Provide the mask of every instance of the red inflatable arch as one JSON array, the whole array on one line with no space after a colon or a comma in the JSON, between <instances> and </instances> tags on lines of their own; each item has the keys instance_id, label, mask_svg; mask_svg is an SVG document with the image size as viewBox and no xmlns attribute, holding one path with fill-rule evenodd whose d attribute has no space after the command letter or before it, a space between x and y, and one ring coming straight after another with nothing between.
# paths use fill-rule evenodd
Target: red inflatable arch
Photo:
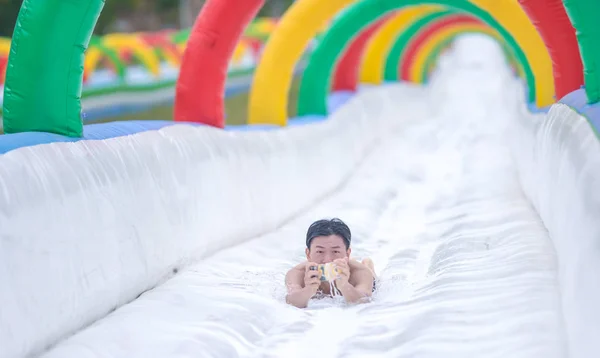
<instances>
[{"instance_id":1,"label":"red inflatable arch","mask_svg":"<svg viewBox=\"0 0 600 358\"><path fill-rule=\"evenodd\" d=\"M584 83L583 66L575 30L564 7L562 0L517 0L539 33L547 49L552 60L556 99L558 101L567 94L581 87Z\"/></svg>"},{"instance_id":2,"label":"red inflatable arch","mask_svg":"<svg viewBox=\"0 0 600 358\"><path fill-rule=\"evenodd\" d=\"M230 58L245 28L255 16L266 0L212 0L205 3L191 31L183 57L179 76L176 86L174 121L202 123L208 125L224 129L224 92Z\"/></svg>"}]
</instances>

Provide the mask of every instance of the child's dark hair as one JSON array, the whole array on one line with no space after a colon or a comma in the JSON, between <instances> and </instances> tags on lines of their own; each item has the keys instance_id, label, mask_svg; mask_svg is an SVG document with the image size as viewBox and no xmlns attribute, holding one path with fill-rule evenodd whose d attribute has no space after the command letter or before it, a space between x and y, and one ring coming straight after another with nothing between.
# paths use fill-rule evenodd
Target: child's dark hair
<instances>
[{"instance_id":1,"label":"child's dark hair","mask_svg":"<svg viewBox=\"0 0 600 358\"><path fill-rule=\"evenodd\" d=\"M315 237L335 235L340 236L344 241L347 250L350 246L351 238L351 232L348 226L341 220L337 218L332 219L322 219L314 222L308 229L306 237L306 244L307 248L310 248L310 243Z\"/></svg>"}]
</instances>

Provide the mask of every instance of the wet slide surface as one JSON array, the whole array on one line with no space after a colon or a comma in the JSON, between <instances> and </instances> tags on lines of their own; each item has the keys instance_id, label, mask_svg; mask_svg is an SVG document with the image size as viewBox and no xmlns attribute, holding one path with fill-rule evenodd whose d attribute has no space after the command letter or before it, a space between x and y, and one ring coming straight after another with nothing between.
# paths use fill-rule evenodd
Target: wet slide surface
<instances>
[{"instance_id":1,"label":"wet slide surface","mask_svg":"<svg viewBox=\"0 0 600 358\"><path fill-rule=\"evenodd\" d=\"M343 187L276 231L222 251L184 269L173 278L54 347L42 357L368 357L563 357L565 348L554 249L542 222L521 191L509 146L511 121L501 92L510 78L493 66L464 66L447 75L442 74L430 89L404 88L405 96L398 96L398 112L413 110L416 95L423 105L385 141L375 148ZM323 217L339 217L348 223L353 233L353 256L358 259L372 257L380 283L371 303L348 307L339 297L315 300L304 310L285 305L284 275L288 269L304 259L304 236L309 223ZM320 175L318 168L306 175Z\"/></svg>"}]
</instances>

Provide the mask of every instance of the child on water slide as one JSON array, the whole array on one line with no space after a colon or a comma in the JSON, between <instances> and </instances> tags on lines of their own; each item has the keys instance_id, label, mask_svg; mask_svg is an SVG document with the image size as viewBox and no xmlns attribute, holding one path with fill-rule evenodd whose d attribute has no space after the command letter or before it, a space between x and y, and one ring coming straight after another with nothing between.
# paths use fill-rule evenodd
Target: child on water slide
<instances>
[{"instance_id":1,"label":"child on water slide","mask_svg":"<svg viewBox=\"0 0 600 358\"><path fill-rule=\"evenodd\" d=\"M299 264L287 272L285 280L288 291L285 302L299 308L305 308L310 300L319 293L325 296L342 295L348 303L359 303L368 301L375 289L376 280L373 261L367 258L360 262L350 259L351 233L349 227L339 219L335 218L330 220L318 220L309 227L306 237L306 253L307 261Z\"/></svg>"}]
</instances>

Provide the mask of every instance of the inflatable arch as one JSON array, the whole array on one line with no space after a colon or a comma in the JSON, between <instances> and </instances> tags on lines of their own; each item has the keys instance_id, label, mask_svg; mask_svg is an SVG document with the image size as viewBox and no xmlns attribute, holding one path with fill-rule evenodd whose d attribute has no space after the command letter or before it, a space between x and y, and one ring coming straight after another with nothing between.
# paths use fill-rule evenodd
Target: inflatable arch
<instances>
[{"instance_id":1,"label":"inflatable arch","mask_svg":"<svg viewBox=\"0 0 600 358\"><path fill-rule=\"evenodd\" d=\"M362 0L351 7L333 23L319 47L313 52L309 64L304 73L298 102L298 115L327 115L326 97L328 90L328 81L332 68L335 64L338 54L342 51L353 34L360 32L363 27L387 13L408 6L421 4L420 0L402 1L389 1L384 7L376 0ZM514 50L521 63L527 64L528 60L524 50L515 40L506 29L499 24L494 18L480 8L467 1L439 0L435 3L442 3L460 11L471 13L499 31L502 36L508 43L516 45ZM545 80L541 78L536 81L535 70L526 73L529 92L529 99L532 103L536 98L541 104L544 95L546 96L545 100L551 103L552 99L551 87L543 86L551 75L551 68L548 67L549 76ZM536 92L539 88L543 92L537 96ZM541 72L538 67L538 75L543 76Z\"/></svg>"},{"instance_id":2,"label":"inflatable arch","mask_svg":"<svg viewBox=\"0 0 600 358\"><path fill-rule=\"evenodd\" d=\"M261 18L250 23L243 33L243 35L234 50L231 61L236 64L250 48L254 57L257 57L265 41L276 26L276 20L268 18ZM189 28L172 33L170 38L177 48L181 56L184 54L191 31Z\"/></svg>"},{"instance_id":3,"label":"inflatable arch","mask_svg":"<svg viewBox=\"0 0 600 358\"><path fill-rule=\"evenodd\" d=\"M583 67L582 63L575 31L567 14L562 0L518 0L521 6L528 16L540 34L552 59L555 84L556 100L560 99L570 92L579 88L583 83ZM600 12L600 6L594 10ZM585 33L590 33L586 29Z\"/></svg>"},{"instance_id":4,"label":"inflatable arch","mask_svg":"<svg viewBox=\"0 0 600 358\"><path fill-rule=\"evenodd\" d=\"M257 57L259 52L262 47L263 41L261 36L261 38L244 35L239 41L236 45L232 54L231 63L238 63L249 50L252 52L253 57ZM190 33L189 29L184 31L181 31L172 37L172 40L178 50L180 57L183 57L187 43Z\"/></svg>"},{"instance_id":5,"label":"inflatable arch","mask_svg":"<svg viewBox=\"0 0 600 358\"><path fill-rule=\"evenodd\" d=\"M527 81L536 85L529 88L529 98L535 98L539 107L553 102L551 67L550 59L546 51L539 51L545 45L519 5L511 2L446 0L428 1L411 1L389 0L383 3L375 0L358 1L333 23L326 36L330 38L331 44L336 46L336 52L330 49L322 61L332 67L335 62L337 53L341 52L346 44L347 37L357 33L366 25L390 12L421 4L441 5L473 13L487 23L499 28L507 28L501 33L504 38L511 38L511 32L519 37L521 48L514 49L522 62L529 62L533 64L534 76ZM324 6L317 1L306 0L298 3L288 11L273 34L265 49L262 60L256 72L249 104L250 123L286 124L286 95L291 81L291 71L297 59L296 54L314 34L315 27L326 21L353 1L333 1ZM320 69L321 84L319 89L313 95L314 101L302 103L304 114L326 114L325 99L320 97L327 93L330 69ZM278 56L276 62L274 52L284 52L288 55ZM318 11L318 15L311 19L307 14ZM497 22L489 13L493 13L498 17ZM313 59L318 58L317 49L313 55Z\"/></svg>"},{"instance_id":6,"label":"inflatable arch","mask_svg":"<svg viewBox=\"0 0 600 358\"><path fill-rule=\"evenodd\" d=\"M432 36L441 36L442 41L446 36L438 32L444 32L450 36L460 34L461 31L483 30L488 29L495 39L500 43L508 46L509 51L514 58L514 52L510 50L515 47L516 44L508 42L500 34L497 29L491 28L477 19L466 14L459 14L455 12L443 12L436 16L432 14L429 22L424 22L424 26L419 28L419 22L414 23L415 28L406 30L407 37L401 36L394 45L386 61L386 80L391 81L400 80L410 81L413 62L418 54L422 45ZM532 72L527 63L523 63L516 57L515 62L524 74L524 78L532 77ZM427 54L419 60L424 62L426 58ZM448 29L454 29L453 31L447 32ZM429 51L434 50L431 47ZM414 34L410 32L414 30ZM421 20L426 20L426 17Z\"/></svg>"},{"instance_id":7,"label":"inflatable arch","mask_svg":"<svg viewBox=\"0 0 600 358\"><path fill-rule=\"evenodd\" d=\"M402 65L407 54L414 52L414 47L423 41L423 34L429 32L438 30L445 27L460 23L475 24L482 24L477 18L469 15L452 10L446 10L444 11L434 12L419 19L409 26L393 43L385 61L384 70L384 79L387 81L407 80L407 76L402 76Z\"/></svg>"},{"instance_id":8,"label":"inflatable arch","mask_svg":"<svg viewBox=\"0 0 600 358\"><path fill-rule=\"evenodd\" d=\"M583 73L587 98L587 102L592 104L600 102L600 49L596 43L597 39L600 38L600 28L597 23L597 15L600 14L600 2L596 0L563 0L564 6L572 24L575 28L584 69ZM542 14L541 3L535 8L530 9ZM569 66L569 63L565 60L564 65L561 69ZM559 16L560 12L556 11L553 16ZM559 37L560 33L553 35ZM565 28L568 26L564 25L561 27ZM558 3L556 0L551 3Z\"/></svg>"},{"instance_id":9,"label":"inflatable arch","mask_svg":"<svg viewBox=\"0 0 600 358\"><path fill-rule=\"evenodd\" d=\"M254 18L266 0L245 0L236 4L236 11L231 11L231 2L227 0L213 0L206 3L196 21L190 34L176 86L174 117L175 121L197 122L221 128L225 126L224 113L224 91L229 62L238 41L245 27Z\"/></svg>"},{"instance_id":10,"label":"inflatable arch","mask_svg":"<svg viewBox=\"0 0 600 358\"><path fill-rule=\"evenodd\" d=\"M400 78L398 71L403 59L403 56L408 49L409 45L420 32L427 28L436 24L435 22L444 21L444 24L460 22L472 22L477 21L477 18L455 10L449 9L445 9L432 12L418 18L403 30L392 42L383 64L384 69L382 78L386 81L396 81Z\"/></svg>"},{"instance_id":11,"label":"inflatable arch","mask_svg":"<svg viewBox=\"0 0 600 358\"><path fill-rule=\"evenodd\" d=\"M51 0L25 0L22 6L28 6L30 11L20 13L11 49L7 73L4 103L4 127L6 133L36 131L81 138L83 130L80 100L84 53L104 0L87 0L85 4ZM574 48L571 39L576 35L563 36L551 27L556 27L566 31L575 27L578 35L588 102L599 101L599 53L591 44L597 32L593 15L600 10L600 3L589 0L564 0L564 13L559 7L561 0L523 0L516 4L491 0L461 0L415 1L386 0L376 2L388 11L369 12L374 21L392 11L397 11L377 32L367 46L361 72L361 80L369 67L375 45L385 50L398 36L388 36L385 44L378 40L385 31L398 35L418 17L447 7L470 7L485 11L487 21L495 16L499 24L512 34L525 53L520 53L519 59L527 59L535 73L535 88L528 89L536 95L537 104L544 103L552 92L553 78L545 72L565 75L556 69L566 68L566 53L552 64L549 60L553 53L562 53L562 48ZM228 14L226 10L232 3L227 0L210 0L200 14L190 37L191 48L184 57L182 67L189 76L179 76L176 104L177 119L194 121L222 127L222 85L225 71L215 71L208 68L226 68L237 42L237 36L257 12L263 2L258 0L249 1L235 14ZM287 95L296 62L317 33L323 29L343 9L350 13L349 5L367 6L370 11L375 9L374 0L330 0L326 2L318 0L298 0L288 11L271 35L258 68L250 95L249 123L285 124ZM48 51L49 43L56 57L41 71L37 64L38 59ZM542 52L537 44L541 44L549 50ZM51 28L43 28L47 23L53 23ZM527 15L537 24L534 28ZM356 33L365 26L358 26Z\"/></svg>"},{"instance_id":12,"label":"inflatable arch","mask_svg":"<svg viewBox=\"0 0 600 358\"><path fill-rule=\"evenodd\" d=\"M377 31L367 45L360 70L360 81L363 83L374 84L378 84L382 82L385 76L385 63L394 44L398 42L398 38L404 33L409 32L408 27L413 25L424 17L434 13L439 13L444 11L443 7L439 6L425 5L421 5L402 10L397 13L394 18L384 24L379 31ZM511 54L511 60L514 66L518 61ZM437 59L437 56L430 56L430 61ZM519 68L520 75L524 78L523 70ZM396 71L393 71L393 77L396 81Z\"/></svg>"},{"instance_id":13,"label":"inflatable arch","mask_svg":"<svg viewBox=\"0 0 600 358\"><path fill-rule=\"evenodd\" d=\"M82 89L84 54L90 40L96 22L104 4L104 0L92 0L84 2L67 2L60 0L51 0L37 1L25 0L22 6L28 6L29 11L20 11L13 37L6 77L3 116L5 134L30 131L55 133L71 137L82 137L83 133L80 98ZM44 66L39 66L39 61L48 51L52 51L53 56L48 58ZM54 24L49 28L45 24Z\"/></svg>"},{"instance_id":14,"label":"inflatable arch","mask_svg":"<svg viewBox=\"0 0 600 358\"><path fill-rule=\"evenodd\" d=\"M92 37L85 55L84 64L84 74L83 80L85 83L96 69L102 58L107 58L112 66L113 69L121 81L125 81L126 73L126 67L120 58L117 51L104 45L100 39L96 37Z\"/></svg>"}]
</instances>

